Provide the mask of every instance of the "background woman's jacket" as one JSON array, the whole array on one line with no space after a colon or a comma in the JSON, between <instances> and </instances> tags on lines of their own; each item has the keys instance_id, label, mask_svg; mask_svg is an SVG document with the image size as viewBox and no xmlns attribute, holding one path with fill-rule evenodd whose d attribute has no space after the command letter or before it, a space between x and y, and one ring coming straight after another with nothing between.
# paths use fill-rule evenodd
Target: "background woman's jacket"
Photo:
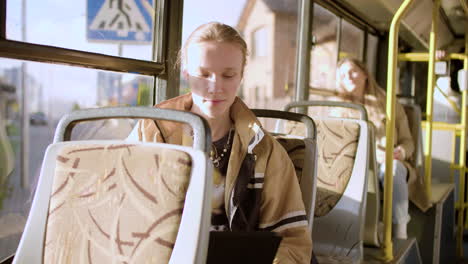
<instances>
[{"instance_id":1,"label":"background woman's jacket","mask_svg":"<svg viewBox=\"0 0 468 264\"><path fill-rule=\"evenodd\" d=\"M430 202L424 188L424 179L423 175L417 175L415 168L409 163L409 159L413 156L415 149L414 143L409 126L408 120L403 106L397 101L395 101L395 122L394 147L400 146L404 151L404 164L408 170L408 183L409 197L412 202L422 210L425 211L430 207ZM385 116L386 96L385 92L381 88L377 87L376 88L375 94L370 94L366 96L364 105L369 115L370 121L374 124L375 128L377 143L376 145L377 149L376 151L377 157L385 155L386 137L386 120Z\"/></svg>"}]
</instances>

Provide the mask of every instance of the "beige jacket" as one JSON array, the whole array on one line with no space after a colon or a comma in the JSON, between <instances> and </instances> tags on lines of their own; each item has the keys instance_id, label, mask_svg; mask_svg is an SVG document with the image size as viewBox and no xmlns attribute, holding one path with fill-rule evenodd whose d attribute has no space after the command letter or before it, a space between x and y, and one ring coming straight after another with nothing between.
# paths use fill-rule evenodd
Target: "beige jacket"
<instances>
[{"instance_id":1,"label":"beige jacket","mask_svg":"<svg viewBox=\"0 0 468 264\"><path fill-rule=\"evenodd\" d=\"M264 131L256 117L240 99L237 97L230 110L231 118L234 122L235 132L226 178L225 193L225 206L231 230L247 231L262 230L275 231L283 238L274 263L310 263L312 248L311 234L308 228L299 186L292 163L280 144ZM184 134L190 133L179 123L163 121L141 120L139 124L134 136L143 141L158 142L164 142L176 144L182 144ZM190 93L163 102L156 107L190 111L192 104L192 98Z\"/></svg>"}]
</instances>

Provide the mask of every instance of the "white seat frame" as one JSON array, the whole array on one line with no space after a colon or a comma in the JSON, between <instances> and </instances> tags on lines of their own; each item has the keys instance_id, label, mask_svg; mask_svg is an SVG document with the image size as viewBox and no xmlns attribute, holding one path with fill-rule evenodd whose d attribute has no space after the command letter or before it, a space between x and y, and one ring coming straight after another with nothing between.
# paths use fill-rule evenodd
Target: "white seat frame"
<instances>
[{"instance_id":1,"label":"white seat frame","mask_svg":"<svg viewBox=\"0 0 468 264\"><path fill-rule=\"evenodd\" d=\"M339 259L343 258L350 260L354 263L360 263L363 259L363 251L364 229L366 210L367 188L367 183L369 167L369 157L368 153L371 145L370 140L369 126L367 122L363 120L339 118L320 118L314 117L314 120L328 120L333 119L348 122L353 122L359 125L360 129L358 144L352 174L342 196L332 210L327 215L315 218L313 231L314 251L317 255Z\"/></svg>"}]
</instances>

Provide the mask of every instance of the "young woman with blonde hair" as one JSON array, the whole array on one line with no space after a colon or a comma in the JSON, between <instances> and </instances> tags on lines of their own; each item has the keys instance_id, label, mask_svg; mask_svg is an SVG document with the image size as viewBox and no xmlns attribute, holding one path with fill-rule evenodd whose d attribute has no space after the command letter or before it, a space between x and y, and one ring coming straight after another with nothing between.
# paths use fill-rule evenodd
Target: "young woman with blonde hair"
<instances>
[{"instance_id":1,"label":"young woman with blonde hair","mask_svg":"<svg viewBox=\"0 0 468 264\"><path fill-rule=\"evenodd\" d=\"M307 226L307 222L298 182L293 165L283 147L265 131L251 110L236 96L242 80L247 56L247 44L234 28L224 24L214 22L201 25L191 34L180 52L181 71L192 92L160 103L156 107L189 111L200 115L207 120L211 128L213 143L211 158L215 167L212 220L212 230L253 231L267 230L277 232L283 238L275 259L275 263L310 263L312 249L311 236ZM190 137L190 132L185 130L182 125L163 121L142 120L131 134L142 141L155 141L176 144L187 144L185 139Z\"/></svg>"}]
</instances>

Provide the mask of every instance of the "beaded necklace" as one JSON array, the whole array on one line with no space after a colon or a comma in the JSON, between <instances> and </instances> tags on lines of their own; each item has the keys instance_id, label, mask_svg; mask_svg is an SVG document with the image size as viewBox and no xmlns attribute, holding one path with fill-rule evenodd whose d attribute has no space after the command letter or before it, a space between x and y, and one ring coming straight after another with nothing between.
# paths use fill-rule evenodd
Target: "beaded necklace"
<instances>
[{"instance_id":1,"label":"beaded necklace","mask_svg":"<svg viewBox=\"0 0 468 264\"><path fill-rule=\"evenodd\" d=\"M212 149L210 153L210 159L212 160L214 167L219 168L220 164L222 160L225 156L230 148L230 144L232 132L234 131L234 128L232 126L229 131L228 138L226 142L223 147L221 154L218 154L218 152L216 147L212 142Z\"/></svg>"}]
</instances>

